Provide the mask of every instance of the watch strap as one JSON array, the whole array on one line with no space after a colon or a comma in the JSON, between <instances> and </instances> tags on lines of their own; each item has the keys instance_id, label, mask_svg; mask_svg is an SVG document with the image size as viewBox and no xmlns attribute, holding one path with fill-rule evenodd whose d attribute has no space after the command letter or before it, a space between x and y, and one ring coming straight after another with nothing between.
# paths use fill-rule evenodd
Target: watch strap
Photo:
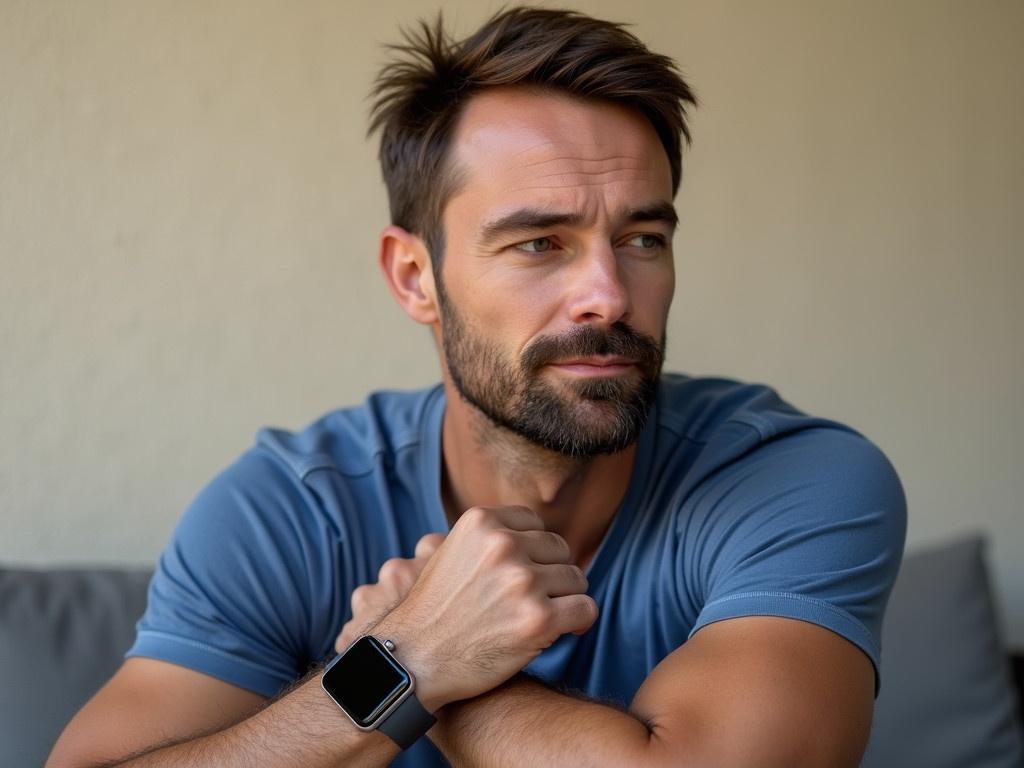
<instances>
[{"instance_id":1,"label":"watch strap","mask_svg":"<svg viewBox=\"0 0 1024 768\"><path fill-rule=\"evenodd\" d=\"M390 714L376 728L393 740L403 750L411 746L436 723L436 718L424 708L413 692Z\"/></svg>"}]
</instances>

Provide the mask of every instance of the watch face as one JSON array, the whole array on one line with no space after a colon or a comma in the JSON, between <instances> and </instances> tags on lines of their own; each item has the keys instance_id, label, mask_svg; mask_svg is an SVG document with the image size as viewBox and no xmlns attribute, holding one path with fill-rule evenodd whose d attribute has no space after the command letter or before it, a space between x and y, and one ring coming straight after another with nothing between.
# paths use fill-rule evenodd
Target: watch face
<instances>
[{"instance_id":1,"label":"watch face","mask_svg":"<svg viewBox=\"0 0 1024 768\"><path fill-rule=\"evenodd\" d=\"M334 661L323 674L322 685L359 727L370 728L383 712L411 687L411 677L390 655L376 638L365 636L358 640L341 656Z\"/></svg>"}]
</instances>

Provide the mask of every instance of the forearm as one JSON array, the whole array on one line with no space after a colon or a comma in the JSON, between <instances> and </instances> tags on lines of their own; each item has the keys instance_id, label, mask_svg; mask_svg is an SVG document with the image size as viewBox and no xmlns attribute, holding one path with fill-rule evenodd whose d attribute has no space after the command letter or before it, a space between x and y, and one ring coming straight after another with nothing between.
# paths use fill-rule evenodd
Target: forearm
<instances>
[{"instance_id":1,"label":"forearm","mask_svg":"<svg viewBox=\"0 0 1024 768\"><path fill-rule=\"evenodd\" d=\"M320 687L320 676L317 672L293 690L253 716L224 730L171 745L159 747L125 760L106 764L105 768L157 768L165 766L181 766L231 768L258 765L268 768L338 766L385 766L398 754L398 747L387 737L377 732L368 733L357 730Z\"/></svg>"},{"instance_id":2,"label":"forearm","mask_svg":"<svg viewBox=\"0 0 1024 768\"><path fill-rule=\"evenodd\" d=\"M561 694L523 676L517 676L504 685L478 697L449 705L440 712L438 725L430 732L430 737L453 765L511 768L515 766L558 765L568 768L575 766L606 766L658 765L663 752L658 739L644 722L630 714L606 705ZM677 754L674 765L680 764Z\"/></svg>"}]
</instances>

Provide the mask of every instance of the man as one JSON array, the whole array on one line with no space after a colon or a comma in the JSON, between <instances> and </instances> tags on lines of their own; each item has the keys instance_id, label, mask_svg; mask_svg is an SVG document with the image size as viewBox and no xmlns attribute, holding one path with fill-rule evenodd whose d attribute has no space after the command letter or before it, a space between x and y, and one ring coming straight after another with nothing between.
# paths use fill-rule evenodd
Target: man
<instances>
[{"instance_id":1,"label":"man","mask_svg":"<svg viewBox=\"0 0 1024 768\"><path fill-rule=\"evenodd\" d=\"M904 496L890 464L867 440L839 424L802 415L764 387L661 373L666 321L675 283L671 245L690 90L667 59L652 53L619 26L569 12L512 8L459 44L448 42L439 23L412 36L378 84L374 116L394 221L381 236L380 264L392 294L411 318L432 328L443 364L443 385L424 392L373 394L363 406L331 413L298 434L264 430L254 447L203 491L181 522L154 575L146 614L125 665L70 724L51 756L51 766L123 765L432 765L446 758L458 765L855 766L866 743L876 682L882 612L901 557L905 526Z\"/></svg>"}]
</instances>

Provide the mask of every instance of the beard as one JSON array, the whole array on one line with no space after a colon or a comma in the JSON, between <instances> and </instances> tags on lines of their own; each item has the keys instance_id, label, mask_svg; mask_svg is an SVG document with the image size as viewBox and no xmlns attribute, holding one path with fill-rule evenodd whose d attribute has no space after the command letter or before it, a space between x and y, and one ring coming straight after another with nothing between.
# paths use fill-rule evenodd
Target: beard
<instances>
[{"instance_id":1,"label":"beard","mask_svg":"<svg viewBox=\"0 0 1024 768\"><path fill-rule=\"evenodd\" d=\"M655 399L664 356L664 331L661 343L621 322L604 331L584 324L562 335L538 337L525 348L517 365L504 358L497 344L470 330L438 282L438 297L442 320L442 340L448 371L461 397L497 425L544 449L579 460L620 451L637 441ZM542 369L550 363L599 355L618 355L635 362L639 375L572 380L552 384L542 378Z\"/></svg>"}]
</instances>

